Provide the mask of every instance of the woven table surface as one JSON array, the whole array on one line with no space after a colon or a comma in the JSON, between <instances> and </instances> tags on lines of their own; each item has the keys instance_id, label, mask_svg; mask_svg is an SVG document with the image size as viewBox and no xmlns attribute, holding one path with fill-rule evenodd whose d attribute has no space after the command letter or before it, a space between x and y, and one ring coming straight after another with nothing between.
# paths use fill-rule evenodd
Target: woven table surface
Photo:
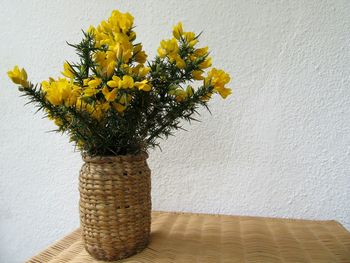
<instances>
[{"instance_id":1,"label":"woven table surface","mask_svg":"<svg viewBox=\"0 0 350 263\"><path fill-rule=\"evenodd\" d=\"M271 263L277 262L290 263L314 262L321 263L350 262L350 233L336 221L320 221L255 217L198 214L163 212L152 212L152 224L151 241L147 248L141 253L124 260L116 261L134 263L142 262L168 263L172 262L205 263L209 262L234 263L248 262ZM78 229L28 261L32 263L79 263L102 262L95 260L85 251L80 235L80 230Z\"/></svg>"}]
</instances>

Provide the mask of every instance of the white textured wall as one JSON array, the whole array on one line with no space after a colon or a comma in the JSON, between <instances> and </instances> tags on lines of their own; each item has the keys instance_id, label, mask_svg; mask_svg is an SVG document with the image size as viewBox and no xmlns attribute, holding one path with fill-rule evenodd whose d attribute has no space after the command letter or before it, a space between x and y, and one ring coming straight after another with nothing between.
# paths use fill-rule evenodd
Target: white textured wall
<instances>
[{"instance_id":1,"label":"white textured wall","mask_svg":"<svg viewBox=\"0 0 350 263\"><path fill-rule=\"evenodd\" d=\"M78 226L78 196L77 185L78 171L82 163L79 153L74 152L66 137L45 132L55 127L40 114L35 115L32 105L24 107L24 101L4 73L15 64L25 66L32 81L39 81L51 75L56 77L65 59L74 60L74 52L64 42L76 42L81 38L80 30L109 16L112 9L128 10L134 15L139 39L152 58L161 38L170 37L172 25L182 19L186 30L204 31L200 42L209 45L216 66L227 70L233 77L233 95L227 100L214 99L211 104L212 116L203 110L202 122L189 127L190 132L178 132L176 136L162 143L163 151L151 151L149 164L153 172L153 208L159 210L177 210L214 213L320 219L337 219L350 230L350 1L160 1L86 1L2 0L0 19L0 147L0 262L21 262Z\"/></svg>"}]
</instances>

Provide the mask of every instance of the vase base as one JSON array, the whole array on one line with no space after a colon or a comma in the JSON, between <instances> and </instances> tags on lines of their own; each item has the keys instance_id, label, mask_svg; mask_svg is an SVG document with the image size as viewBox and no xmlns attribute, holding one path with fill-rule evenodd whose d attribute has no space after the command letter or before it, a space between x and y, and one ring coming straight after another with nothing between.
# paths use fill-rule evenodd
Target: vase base
<instances>
[{"instance_id":1,"label":"vase base","mask_svg":"<svg viewBox=\"0 0 350 263\"><path fill-rule=\"evenodd\" d=\"M125 250L116 249L107 251L106 250L102 250L100 247L88 245L85 245L85 250L93 257L98 260L109 261L114 261L124 259L132 256L141 252L148 246L149 242L149 240L147 240L147 241L137 245L134 248L130 249L125 248Z\"/></svg>"}]
</instances>

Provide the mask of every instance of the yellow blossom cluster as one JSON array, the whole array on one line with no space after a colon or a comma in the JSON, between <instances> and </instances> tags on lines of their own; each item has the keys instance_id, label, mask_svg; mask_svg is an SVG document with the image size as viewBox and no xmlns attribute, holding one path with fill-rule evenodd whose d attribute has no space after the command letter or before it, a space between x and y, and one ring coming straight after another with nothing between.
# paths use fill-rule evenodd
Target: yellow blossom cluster
<instances>
[{"instance_id":1,"label":"yellow blossom cluster","mask_svg":"<svg viewBox=\"0 0 350 263\"><path fill-rule=\"evenodd\" d=\"M197 113L197 106L208 107L207 103L213 94L220 94L223 99L231 94L231 89L225 86L231 81L228 73L212 67L212 59L206 46L199 46L199 36L192 32L184 30L181 22L173 27L172 37L161 41L155 59L149 61L141 43L136 42L136 34L134 30L134 16L114 10L109 18L83 32L83 39L76 45L68 44L74 47L79 58L77 62L64 62L61 76L42 81L35 85L29 82L26 71L16 66L8 72L9 78L18 85L21 92L46 113L46 117L53 121L58 127L57 131L67 133L71 139L84 154L105 156L114 155L136 154L158 146L157 139L169 137L173 130L181 129L181 120L195 120L191 116Z\"/></svg>"},{"instance_id":2,"label":"yellow blossom cluster","mask_svg":"<svg viewBox=\"0 0 350 263\"><path fill-rule=\"evenodd\" d=\"M233 92L232 91L231 89L224 86L230 81L230 75L223 71L224 70L219 70L215 68L213 68L208 72L208 76L207 76L204 81L206 85L211 85L214 87L214 91L215 91L221 95L224 99Z\"/></svg>"},{"instance_id":3,"label":"yellow blossom cluster","mask_svg":"<svg viewBox=\"0 0 350 263\"><path fill-rule=\"evenodd\" d=\"M100 74L108 77L113 74L116 64L118 63L126 65L132 60L142 64L146 62L147 55L142 49L142 45L140 44L133 45L133 42L136 38L136 33L132 30L134 18L131 14L127 13L124 14L119 12L118 10L114 10L107 21L102 21L96 28L90 25L88 32L94 36L96 48L100 48L107 47L107 50L102 50L95 53L95 59L99 67L98 69Z\"/></svg>"},{"instance_id":4,"label":"yellow blossom cluster","mask_svg":"<svg viewBox=\"0 0 350 263\"><path fill-rule=\"evenodd\" d=\"M135 89L147 92L151 91L151 85L146 77L150 71L149 67L144 66L147 56L143 50L141 44L132 45L137 35L132 30L134 18L128 13L123 14L116 10L114 10L108 20L101 22L96 28L91 25L88 31L93 37L95 47L97 51L93 53L93 58L96 65L96 74L83 79L79 85L76 80L76 71L73 66L66 62L63 69L62 74L65 78L52 79L42 82L42 89L45 93L46 99L53 105L62 105L76 107L76 109L90 113L95 119L100 120L106 112L112 108L118 112L122 113L133 98L127 92ZM89 104L89 100L94 102Z\"/></svg>"},{"instance_id":5,"label":"yellow blossom cluster","mask_svg":"<svg viewBox=\"0 0 350 263\"><path fill-rule=\"evenodd\" d=\"M58 80L54 80L51 77L49 81L44 81L40 84L42 84L42 89L45 93L45 96L48 101L53 105L61 105L63 104L68 107L70 106L74 106L76 104L77 100L81 94L81 87L75 85L72 81L65 78L58 78Z\"/></svg>"},{"instance_id":6,"label":"yellow blossom cluster","mask_svg":"<svg viewBox=\"0 0 350 263\"><path fill-rule=\"evenodd\" d=\"M162 40L158 49L158 53L159 57L163 58L167 57L170 62L175 62L177 67L181 69L185 68L187 64L201 58L204 59L198 66L198 70L195 70L193 74L194 78L199 80L203 79L201 75L203 69L210 67L212 63L210 57L208 57L208 47L198 48L194 48L198 41L198 36L196 36L194 32L184 32L183 27L181 22L173 27L173 38L168 40ZM184 45L190 49L189 55L185 57L181 56L180 51L180 45Z\"/></svg>"},{"instance_id":7,"label":"yellow blossom cluster","mask_svg":"<svg viewBox=\"0 0 350 263\"><path fill-rule=\"evenodd\" d=\"M89 41L84 43L90 45L84 47L89 53L87 57L83 57L80 64L72 64L65 62L63 66L62 77L41 82L41 89L44 99L54 106L64 106L80 112L86 112L93 118L99 121L107 115L108 111L113 110L121 114L126 110L135 97L136 93L153 92L157 96L157 87L153 87L154 81L153 76L163 77L168 75L158 75L158 64L152 68L144 65L147 56L140 43L134 44L137 34L133 31L134 17L130 14L115 10L108 19L103 21L96 27L90 26L85 36ZM203 86L209 91L205 95L201 95L202 101L208 100L214 92L219 94L224 98L231 94L231 90L225 86L230 80L230 76L222 70L214 68L208 70L212 65L212 60L208 52L208 47L197 47L199 37L193 32L185 32L181 22L173 27L172 38L161 41L158 50L158 55L161 60L172 65L170 69L175 67L175 75L186 76L186 81L198 80L203 82ZM180 87L181 80L171 87L168 85L167 93L179 103L195 95L197 91L189 84L186 88ZM27 72L16 65L13 70L9 71L8 75L13 82L20 85L27 90L33 86L27 79ZM62 123L59 119L52 117L57 124ZM89 60L87 64L83 64L85 60Z\"/></svg>"},{"instance_id":8,"label":"yellow blossom cluster","mask_svg":"<svg viewBox=\"0 0 350 263\"><path fill-rule=\"evenodd\" d=\"M192 86L190 85L189 84L185 90L178 86L173 89L172 88L169 92L170 95L174 95L177 102L181 102L185 100L186 98L190 97L194 94L194 90Z\"/></svg>"},{"instance_id":9,"label":"yellow blossom cluster","mask_svg":"<svg viewBox=\"0 0 350 263\"><path fill-rule=\"evenodd\" d=\"M198 42L198 38L194 32L184 32L181 21L173 27L173 39L162 40L158 49L158 56L161 58L167 58L170 63L174 63L179 69L185 69L187 65L192 65L192 76L194 80L204 80L204 85L211 85L215 92L219 93L224 98L231 94L231 89L224 86L230 81L230 76L222 70L220 70L213 68L209 71L207 76L205 78L203 75L206 69L212 67L212 59L208 55L208 47L196 48L194 47ZM182 101L193 94L193 88L189 85L186 90L180 87L170 91L170 95L175 95L176 101ZM185 55L181 54L181 45L185 48L187 54ZM204 100L208 100L212 94L207 94L204 98Z\"/></svg>"}]
</instances>

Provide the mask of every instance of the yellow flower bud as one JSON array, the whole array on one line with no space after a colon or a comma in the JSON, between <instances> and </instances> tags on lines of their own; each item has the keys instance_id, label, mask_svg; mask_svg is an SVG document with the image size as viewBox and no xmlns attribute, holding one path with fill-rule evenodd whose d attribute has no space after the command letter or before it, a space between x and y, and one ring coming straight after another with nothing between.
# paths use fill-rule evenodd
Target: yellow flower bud
<instances>
[{"instance_id":1,"label":"yellow flower bud","mask_svg":"<svg viewBox=\"0 0 350 263\"><path fill-rule=\"evenodd\" d=\"M73 78L74 76L74 72L72 68L68 62L65 62L64 65L64 70L65 71L61 72L65 77L69 78Z\"/></svg>"},{"instance_id":2,"label":"yellow flower bud","mask_svg":"<svg viewBox=\"0 0 350 263\"><path fill-rule=\"evenodd\" d=\"M30 87L30 83L27 80L27 74L24 68L21 69L21 71L17 65L16 65L12 71L8 71L7 73L10 79L16 84L18 84L25 88L29 88Z\"/></svg>"},{"instance_id":3,"label":"yellow flower bud","mask_svg":"<svg viewBox=\"0 0 350 263\"><path fill-rule=\"evenodd\" d=\"M189 97L191 97L193 95L194 91L192 87L193 86L188 85L186 89L186 92Z\"/></svg>"},{"instance_id":4,"label":"yellow flower bud","mask_svg":"<svg viewBox=\"0 0 350 263\"><path fill-rule=\"evenodd\" d=\"M141 51L142 49L142 45L140 44L136 44L138 45L135 45L133 49L133 53L135 54Z\"/></svg>"},{"instance_id":5,"label":"yellow flower bud","mask_svg":"<svg viewBox=\"0 0 350 263\"><path fill-rule=\"evenodd\" d=\"M189 42L188 43L188 44L190 47L194 47L198 42L198 41L199 40L195 39Z\"/></svg>"},{"instance_id":6,"label":"yellow flower bud","mask_svg":"<svg viewBox=\"0 0 350 263\"><path fill-rule=\"evenodd\" d=\"M189 42L195 39L195 37L196 37L194 32L185 32L184 35L185 40L188 42Z\"/></svg>"},{"instance_id":7,"label":"yellow flower bud","mask_svg":"<svg viewBox=\"0 0 350 263\"><path fill-rule=\"evenodd\" d=\"M173 27L173 36L177 39L179 40L181 37L183 33L182 23L180 21L178 24Z\"/></svg>"}]
</instances>

